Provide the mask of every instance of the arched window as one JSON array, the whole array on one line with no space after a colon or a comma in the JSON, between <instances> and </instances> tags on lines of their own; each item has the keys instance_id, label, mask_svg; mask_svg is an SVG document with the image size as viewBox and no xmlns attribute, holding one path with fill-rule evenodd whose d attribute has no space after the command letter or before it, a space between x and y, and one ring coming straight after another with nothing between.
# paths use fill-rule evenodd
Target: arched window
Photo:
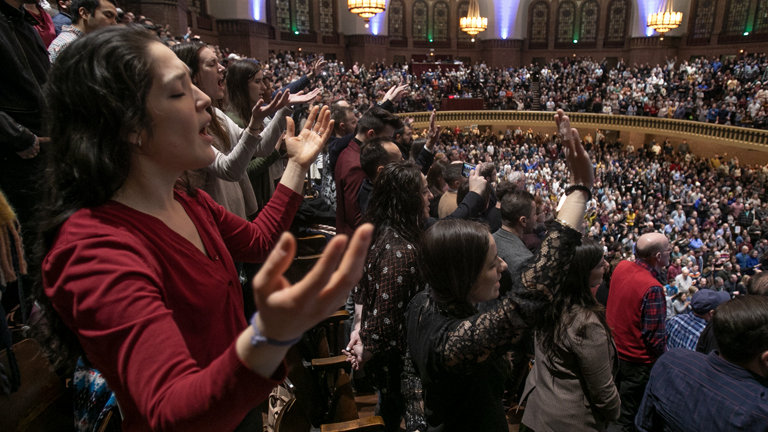
<instances>
[{"instance_id":1,"label":"arched window","mask_svg":"<svg viewBox=\"0 0 768 432\"><path fill-rule=\"evenodd\" d=\"M624 47L627 28L628 17L630 10L630 6L628 0L614 0L609 4L608 11L608 18L605 32L604 47Z\"/></svg>"},{"instance_id":2,"label":"arched window","mask_svg":"<svg viewBox=\"0 0 768 432\"><path fill-rule=\"evenodd\" d=\"M404 24L404 5L402 0L391 0L388 11L389 17L389 36L390 40L401 40L405 39Z\"/></svg>"},{"instance_id":3,"label":"arched window","mask_svg":"<svg viewBox=\"0 0 768 432\"><path fill-rule=\"evenodd\" d=\"M310 0L295 0L294 8L295 6L295 20L296 26L295 30L302 34L308 34L311 29L311 22L310 18L311 14L310 9Z\"/></svg>"},{"instance_id":4,"label":"arched window","mask_svg":"<svg viewBox=\"0 0 768 432\"><path fill-rule=\"evenodd\" d=\"M443 1L438 1L433 8L433 40L436 42L445 42L449 41L449 7L447 3Z\"/></svg>"},{"instance_id":5,"label":"arched window","mask_svg":"<svg viewBox=\"0 0 768 432\"><path fill-rule=\"evenodd\" d=\"M412 32L414 41L428 41L428 7L426 2L422 0L418 0L413 4L412 11L413 9L412 17L413 15Z\"/></svg>"},{"instance_id":6,"label":"arched window","mask_svg":"<svg viewBox=\"0 0 768 432\"><path fill-rule=\"evenodd\" d=\"M581 15L579 37L578 36L579 45L586 46L596 46L597 40L600 7L597 1L593 0L589 0L581 6Z\"/></svg>"},{"instance_id":7,"label":"arched window","mask_svg":"<svg viewBox=\"0 0 768 432\"><path fill-rule=\"evenodd\" d=\"M746 30L747 21L749 13L750 1L742 0L729 0L727 6L724 18L722 32L722 36L735 36L742 35Z\"/></svg>"},{"instance_id":8,"label":"arched window","mask_svg":"<svg viewBox=\"0 0 768 432\"><path fill-rule=\"evenodd\" d=\"M548 48L548 32L549 4L544 1L539 1L530 6L529 23L529 48L533 49Z\"/></svg>"},{"instance_id":9,"label":"arched window","mask_svg":"<svg viewBox=\"0 0 768 432\"><path fill-rule=\"evenodd\" d=\"M764 34L768 33L768 0L759 0L757 8L757 12L755 16L755 20L753 28L755 34Z\"/></svg>"},{"instance_id":10,"label":"arched window","mask_svg":"<svg viewBox=\"0 0 768 432\"><path fill-rule=\"evenodd\" d=\"M709 44L714 25L716 13L717 0L697 0L693 8L693 14L689 26L689 44Z\"/></svg>"},{"instance_id":11,"label":"arched window","mask_svg":"<svg viewBox=\"0 0 768 432\"><path fill-rule=\"evenodd\" d=\"M292 25L290 0L276 0L277 27L280 31L287 32L292 32L293 30Z\"/></svg>"},{"instance_id":12,"label":"arched window","mask_svg":"<svg viewBox=\"0 0 768 432\"><path fill-rule=\"evenodd\" d=\"M555 38L556 45L564 45L572 42L576 35L574 31L575 29L575 16L576 8L574 3L569 1L562 2L558 8L556 30L556 40Z\"/></svg>"},{"instance_id":13,"label":"arched window","mask_svg":"<svg viewBox=\"0 0 768 432\"><path fill-rule=\"evenodd\" d=\"M319 0L320 26L320 32L324 35L331 35L335 34L334 9L334 0Z\"/></svg>"},{"instance_id":14,"label":"arched window","mask_svg":"<svg viewBox=\"0 0 768 432\"><path fill-rule=\"evenodd\" d=\"M459 42L471 42L472 36L463 31L459 27L460 18L468 16L469 2L465 2L459 3L457 11L456 27L459 28L457 38Z\"/></svg>"}]
</instances>

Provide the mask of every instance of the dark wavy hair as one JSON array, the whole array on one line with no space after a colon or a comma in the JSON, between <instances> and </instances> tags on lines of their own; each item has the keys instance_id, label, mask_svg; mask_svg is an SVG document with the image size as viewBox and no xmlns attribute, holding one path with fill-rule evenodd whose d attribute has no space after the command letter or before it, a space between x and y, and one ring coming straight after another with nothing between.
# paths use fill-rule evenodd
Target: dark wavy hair
<instances>
[{"instance_id":1,"label":"dark wavy hair","mask_svg":"<svg viewBox=\"0 0 768 432\"><path fill-rule=\"evenodd\" d=\"M557 355L556 346L564 341L567 331L573 324L576 314L564 314L572 311L579 306L584 309L584 314L594 314L606 330L609 338L611 334L606 321L604 307L598 303L591 291L589 284L590 273L603 259L603 248L593 240L584 238L581 245L577 246L562 287L553 297L552 302L541 317L536 330L536 335L544 353L548 355ZM579 337L586 337L586 325L582 324L576 332Z\"/></svg>"},{"instance_id":2,"label":"dark wavy hair","mask_svg":"<svg viewBox=\"0 0 768 432\"><path fill-rule=\"evenodd\" d=\"M374 183L364 220L373 224L375 228L374 235L374 240L387 228L392 229L406 240L415 245L419 244L425 222L424 211L424 203L421 195L422 185L422 176L420 168L414 162L398 162L387 165L379 174Z\"/></svg>"},{"instance_id":3,"label":"dark wavy hair","mask_svg":"<svg viewBox=\"0 0 768 432\"><path fill-rule=\"evenodd\" d=\"M232 109L246 125L251 117L254 104L259 101L250 101L248 85L255 75L262 70L261 65L258 61L250 59L242 59L236 61L229 66L227 70L226 82L230 105Z\"/></svg>"},{"instance_id":4,"label":"dark wavy hair","mask_svg":"<svg viewBox=\"0 0 768 432\"><path fill-rule=\"evenodd\" d=\"M438 222L428 229L422 238L421 247L417 255L418 264L423 278L430 288L430 293L440 309L458 318L464 318L477 313L477 309L468 301L467 297L483 269L490 245L489 226L476 222L454 219L445 219Z\"/></svg>"},{"instance_id":5,"label":"dark wavy hair","mask_svg":"<svg viewBox=\"0 0 768 432\"><path fill-rule=\"evenodd\" d=\"M135 147L131 138L137 133L151 130L150 117L146 110L146 100L153 81L152 68L153 60L149 52L150 44L160 41L157 36L138 26L116 26L102 29L77 40L64 50L51 70L46 88L51 145L45 157L45 168L40 187L43 197L37 210L35 258L37 278L31 298L39 305L41 315L32 326L33 334L48 351L50 359L56 368L71 368L78 357L84 354L76 336L60 319L43 290L41 264L50 249L61 226L79 209L100 206L110 199L123 185L129 173L131 157Z\"/></svg>"}]
</instances>

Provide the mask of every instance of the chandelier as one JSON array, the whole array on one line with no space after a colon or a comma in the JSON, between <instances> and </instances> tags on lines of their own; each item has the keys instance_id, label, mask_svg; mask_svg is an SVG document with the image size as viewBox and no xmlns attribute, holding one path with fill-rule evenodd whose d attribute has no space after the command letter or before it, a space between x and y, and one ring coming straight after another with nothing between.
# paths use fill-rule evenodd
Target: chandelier
<instances>
[{"instance_id":1,"label":"chandelier","mask_svg":"<svg viewBox=\"0 0 768 432\"><path fill-rule=\"evenodd\" d=\"M469 5L468 14L466 17L461 17L459 25L461 30L462 30L470 35L474 36L487 29L488 23L488 18L480 16L479 7L477 0L471 0ZM472 40L474 43L474 38Z\"/></svg>"},{"instance_id":2,"label":"chandelier","mask_svg":"<svg viewBox=\"0 0 768 432\"><path fill-rule=\"evenodd\" d=\"M347 0L348 8L351 13L356 14L365 19L365 28L369 28L369 19L377 14L385 11L386 7L386 0Z\"/></svg>"},{"instance_id":3,"label":"chandelier","mask_svg":"<svg viewBox=\"0 0 768 432\"><path fill-rule=\"evenodd\" d=\"M682 12L673 12L672 0L663 0L657 13L649 14L647 22L648 27L652 28L657 32L662 34L662 40L664 33L679 26L682 21Z\"/></svg>"}]
</instances>

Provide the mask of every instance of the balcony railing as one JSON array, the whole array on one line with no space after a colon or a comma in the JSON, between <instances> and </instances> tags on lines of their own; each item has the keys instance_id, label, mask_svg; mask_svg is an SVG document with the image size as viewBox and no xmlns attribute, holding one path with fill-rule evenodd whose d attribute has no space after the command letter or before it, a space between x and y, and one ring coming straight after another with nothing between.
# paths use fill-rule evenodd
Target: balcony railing
<instances>
[{"instance_id":1,"label":"balcony railing","mask_svg":"<svg viewBox=\"0 0 768 432\"><path fill-rule=\"evenodd\" d=\"M768 130L753 129L683 120L651 117L581 113L567 113L574 127L586 127L610 130L637 132L683 138L708 140L712 142L764 151L768 151ZM437 113L436 122L444 127L451 126L484 125L527 126L550 126L554 129L554 112L530 111L487 111L445 111ZM400 117L414 117L414 127L428 127L430 112L401 113Z\"/></svg>"}]
</instances>

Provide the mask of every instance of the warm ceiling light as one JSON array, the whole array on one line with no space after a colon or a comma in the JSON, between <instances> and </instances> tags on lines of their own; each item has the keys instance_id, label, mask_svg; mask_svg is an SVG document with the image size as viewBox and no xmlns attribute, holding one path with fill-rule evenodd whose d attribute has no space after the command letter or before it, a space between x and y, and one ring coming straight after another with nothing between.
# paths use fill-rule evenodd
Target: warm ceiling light
<instances>
[{"instance_id":1,"label":"warm ceiling light","mask_svg":"<svg viewBox=\"0 0 768 432\"><path fill-rule=\"evenodd\" d=\"M351 13L356 14L365 19L365 27L368 28L369 24L369 19L375 15L384 12L386 9L386 0L347 0L348 8Z\"/></svg>"},{"instance_id":2,"label":"warm ceiling light","mask_svg":"<svg viewBox=\"0 0 768 432\"><path fill-rule=\"evenodd\" d=\"M480 16L479 7L477 0L471 0L469 5L468 16L460 18L460 29L473 36L487 29L488 23L488 18Z\"/></svg>"},{"instance_id":3,"label":"warm ceiling light","mask_svg":"<svg viewBox=\"0 0 768 432\"><path fill-rule=\"evenodd\" d=\"M672 0L663 0L657 13L648 14L647 26L662 34L670 30L678 27L682 22L682 12L674 12L672 5Z\"/></svg>"}]
</instances>

